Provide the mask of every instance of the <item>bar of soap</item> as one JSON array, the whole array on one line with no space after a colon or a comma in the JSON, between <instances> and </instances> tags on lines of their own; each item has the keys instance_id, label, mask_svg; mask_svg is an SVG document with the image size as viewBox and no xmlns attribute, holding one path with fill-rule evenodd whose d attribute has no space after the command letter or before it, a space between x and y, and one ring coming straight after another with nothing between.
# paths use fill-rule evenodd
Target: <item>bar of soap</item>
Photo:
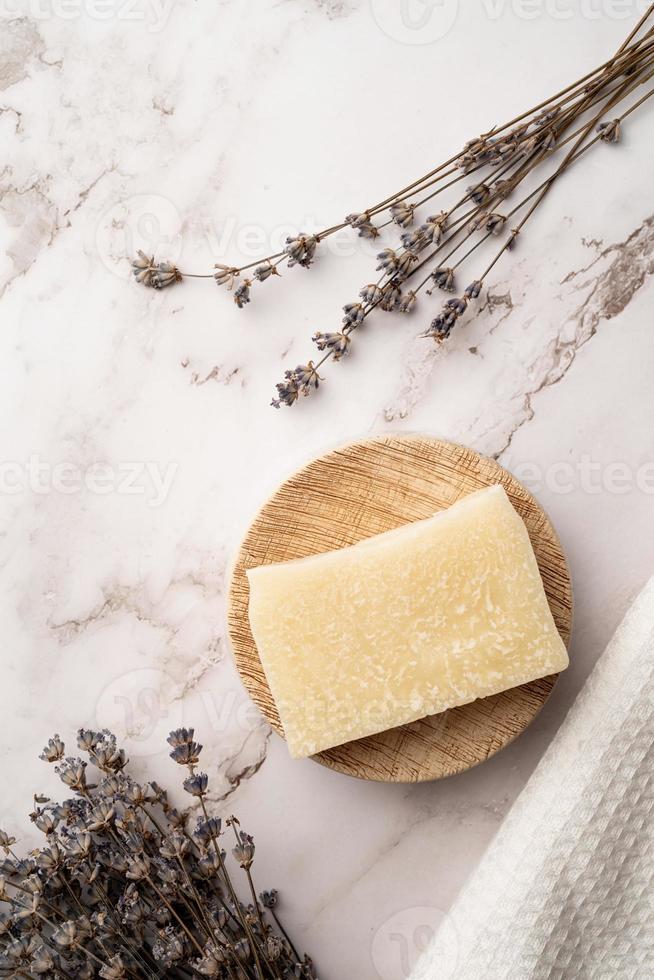
<instances>
[{"instance_id":1,"label":"bar of soap","mask_svg":"<svg viewBox=\"0 0 654 980\"><path fill-rule=\"evenodd\" d=\"M473 493L435 516L365 540L347 548L281 564L261 566L248 571L250 591L249 615L253 636L277 707L292 757L305 757L336 745L383 731L557 672L568 666L568 655L553 620L527 530L499 484Z\"/></svg>"}]
</instances>

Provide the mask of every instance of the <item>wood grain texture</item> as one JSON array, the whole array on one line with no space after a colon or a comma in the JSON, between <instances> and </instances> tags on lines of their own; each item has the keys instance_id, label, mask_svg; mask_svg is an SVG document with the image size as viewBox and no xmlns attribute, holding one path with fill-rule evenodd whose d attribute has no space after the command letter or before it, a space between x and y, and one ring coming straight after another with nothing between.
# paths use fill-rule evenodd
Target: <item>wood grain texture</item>
<instances>
[{"instance_id":1,"label":"wood grain texture","mask_svg":"<svg viewBox=\"0 0 654 980\"><path fill-rule=\"evenodd\" d=\"M476 489L501 483L529 532L554 620L567 646L572 620L572 589L566 561L552 524L533 497L512 475L490 459L464 447L422 436L392 435L346 445L311 462L280 486L256 517L242 543L233 568L228 601L228 627L237 667L251 696L274 729L283 737L283 730L249 626L248 611L249 592L246 569L338 549L409 522L425 519ZM327 750L313 757L318 762L342 773L374 780L410 782L434 779L457 773L478 764L511 742L534 718L550 694L556 680L555 675L426 718L410 724Z\"/></svg>"}]
</instances>

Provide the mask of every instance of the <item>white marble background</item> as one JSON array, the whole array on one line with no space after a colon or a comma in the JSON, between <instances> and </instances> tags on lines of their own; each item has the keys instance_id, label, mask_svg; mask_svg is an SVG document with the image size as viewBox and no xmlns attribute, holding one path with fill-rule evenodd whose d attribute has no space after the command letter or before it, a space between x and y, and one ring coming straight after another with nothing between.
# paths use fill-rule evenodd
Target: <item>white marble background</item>
<instances>
[{"instance_id":1,"label":"white marble background","mask_svg":"<svg viewBox=\"0 0 654 980\"><path fill-rule=\"evenodd\" d=\"M376 319L349 360L331 370L321 395L289 411L267 407L282 368L308 359L312 330L333 328L343 304L370 278L371 250L345 237L309 273L296 269L241 312L210 282L189 281L159 294L132 284L126 258L139 245L201 273L218 261L255 257L289 230L325 225L386 195L455 151L464 140L534 103L611 54L644 6L635 2L394 2L387 0L2 0L0 28L1 552L1 824L31 844L26 817L34 790L57 790L37 752L53 730L70 737L79 725L112 725L125 740L136 769L171 784L177 777L162 740L171 726L195 724L219 809L237 811L258 842L258 884L282 888L284 918L300 944L314 955L322 980L403 980L431 926L439 922L540 756L628 603L654 568L652 524L654 485L652 278L654 231L652 110L631 118L620 147L601 146L557 186L514 252L498 266L488 299L439 358L418 334L432 314ZM494 456L528 483L551 515L569 556L577 600L571 665L539 719L514 745L478 769L443 782L411 787L365 784L291 758L246 699L225 645L224 606L226 569L245 527L270 490L297 465L341 441L397 430L420 431L463 442Z\"/></svg>"}]
</instances>

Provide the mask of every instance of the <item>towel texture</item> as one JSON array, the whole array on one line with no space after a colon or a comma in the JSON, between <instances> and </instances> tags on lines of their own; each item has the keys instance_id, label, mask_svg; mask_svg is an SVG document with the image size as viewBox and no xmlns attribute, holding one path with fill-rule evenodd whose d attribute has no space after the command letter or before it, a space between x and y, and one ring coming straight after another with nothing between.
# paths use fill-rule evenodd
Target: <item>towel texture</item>
<instances>
[{"instance_id":1,"label":"towel texture","mask_svg":"<svg viewBox=\"0 0 654 980\"><path fill-rule=\"evenodd\" d=\"M654 978L654 577L633 604L572 707L559 732L502 825L485 856L455 904L447 922L448 942L441 942L437 934L417 966L410 980L630 980Z\"/></svg>"}]
</instances>

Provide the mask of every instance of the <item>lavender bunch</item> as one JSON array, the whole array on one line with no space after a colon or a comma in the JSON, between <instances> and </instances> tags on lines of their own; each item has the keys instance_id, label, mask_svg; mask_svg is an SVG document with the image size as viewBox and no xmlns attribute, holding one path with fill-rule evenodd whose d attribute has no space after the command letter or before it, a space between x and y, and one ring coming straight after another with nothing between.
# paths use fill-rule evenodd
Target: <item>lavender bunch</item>
<instances>
[{"instance_id":1,"label":"lavender bunch","mask_svg":"<svg viewBox=\"0 0 654 980\"><path fill-rule=\"evenodd\" d=\"M374 310L410 314L418 305L421 294L457 291L457 280L477 251L491 239L501 242L489 261L464 277L465 287L455 296L447 298L422 335L442 344L464 315L470 303L481 295L486 279L504 253L513 248L521 232L558 177L597 143L616 144L620 139L624 120L654 94L654 86L634 101L636 90L654 76L654 3L645 12L613 57L537 106L467 142L460 152L391 196L359 212L348 214L342 222L313 234L304 233L288 238L282 251L245 266L216 265L213 276L218 284L231 292L239 309L251 302L253 288L280 275L279 266L310 268L321 242L346 226L362 237L375 240L393 228L399 237L378 252L375 279L360 290L357 301L345 304L340 327L329 332L318 331L312 336L321 357L286 371L271 405L290 405L318 388L322 379L318 369L328 360L337 361L352 351L352 336ZM182 280L178 269L139 254L133 268L137 281L158 288ZM453 198L435 212L432 199L453 188ZM525 184L531 186L534 173L544 175L535 188L519 194Z\"/></svg>"},{"instance_id":2,"label":"lavender bunch","mask_svg":"<svg viewBox=\"0 0 654 980\"><path fill-rule=\"evenodd\" d=\"M66 756L64 744L57 734L46 745L40 757L50 763L73 795L60 804L37 794L30 819L45 836L45 845L20 858L14 851L15 839L0 829L0 904L0 977L126 980L130 978L179 978L208 977L223 980L310 980L316 976L309 956L300 956L276 916L278 895L274 889L257 895L251 873L256 845L233 816L224 822L207 812L208 775L197 770L202 746L195 741L193 728L170 732L171 758L186 770L183 787L196 806L178 811L169 801L166 790L154 782L138 783L126 772L127 758L110 731L79 730L76 745L89 758ZM239 898L229 871L226 848L232 836L231 857L242 871L248 899ZM89 763L97 772L90 777Z\"/></svg>"}]
</instances>

